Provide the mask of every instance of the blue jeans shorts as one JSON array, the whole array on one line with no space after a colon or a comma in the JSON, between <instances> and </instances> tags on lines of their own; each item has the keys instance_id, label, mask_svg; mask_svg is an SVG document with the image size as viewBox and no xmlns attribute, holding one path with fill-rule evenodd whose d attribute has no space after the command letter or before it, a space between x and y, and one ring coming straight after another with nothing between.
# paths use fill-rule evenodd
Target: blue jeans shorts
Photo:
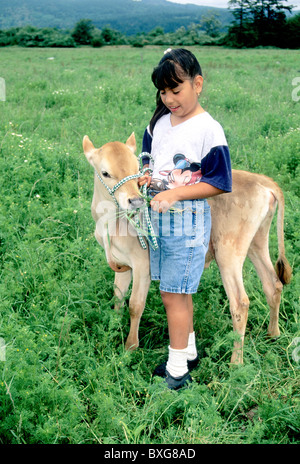
<instances>
[{"instance_id":1,"label":"blue jeans shorts","mask_svg":"<svg viewBox=\"0 0 300 464\"><path fill-rule=\"evenodd\" d=\"M172 293L184 293L189 294L196 293L204 267L205 261L205 256L208 249L211 226L211 221L210 208L206 200L187 200L178 202L166 213L158 213L150 209L149 211L151 220L157 240L158 245L158 249L154 250L150 247L150 262L151 280L160 280L160 290Z\"/></svg>"}]
</instances>

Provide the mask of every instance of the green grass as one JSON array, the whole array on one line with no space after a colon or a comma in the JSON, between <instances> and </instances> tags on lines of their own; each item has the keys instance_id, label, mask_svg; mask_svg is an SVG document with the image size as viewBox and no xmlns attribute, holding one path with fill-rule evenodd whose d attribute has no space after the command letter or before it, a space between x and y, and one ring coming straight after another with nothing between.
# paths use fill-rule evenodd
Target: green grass
<instances>
[{"instance_id":1,"label":"green grass","mask_svg":"<svg viewBox=\"0 0 300 464\"><path fill-rule=\"evenodd\" d=\"M284 190L286 203L285 227L287 256L294 270L293 281L283 292L280 315L281 338L273 342L266 337L269 313L261 285L250 263L245 262L245 283L251 304L245 342L244 367L229 368L233 337L228 303L215 263L204 274L195 302L195 326L201 362L194 374L192 388L178 392L166 391L160 379L152 380L151 375L156 363L166 357L168 338L166 319L156 284L152 284L140 328L140 348L131 354L123 349L129 326L127 305L120 315L113 312L113 274L93 236L94 224L90 213L93 185L93 173L83 154L81 142L86 133L97 147L111 140L125 141L135 131L140 151L143 132L154 109L155 92L150 79L151 71L162 55L163 48L132 49L107 47L100 49L32 49L10 48L0 49L0 75L6 82L6 102L0 102L0 153L1 175L0 229L1 277L0 337L5 343L5 361L0 361L0 443L161 443L299 443L300 410L299 405L299 306L299 138L299 103L292 100L292 81L299 73L296 50L230 50L218 48L193 48L203 68L205 80L202 104L224 127L230 147L233 167L259 172L274 178ZM278 256L275 223L270 233L270 248L273 261Z\"/></svg>"}]
</instances>

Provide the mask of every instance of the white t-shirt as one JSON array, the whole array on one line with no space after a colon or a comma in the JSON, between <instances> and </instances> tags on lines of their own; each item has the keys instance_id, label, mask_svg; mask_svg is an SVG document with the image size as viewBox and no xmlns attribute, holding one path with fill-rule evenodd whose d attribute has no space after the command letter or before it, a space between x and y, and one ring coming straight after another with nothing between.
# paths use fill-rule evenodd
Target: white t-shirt
<instances>
[{"instance_id":1,"label":"white t-shirt","mask_svg":"<svg viewBox=\"0 0 300 464\"><path fill-rule=\"evenodd\" d=\"M150 167L153 171L152 176L151 189L158 191L201 182L205 182L225 191L231 191L231 167L229 151L225 135L221 125L211 117L210 113L204 112L193 117L173 127L171 123L170 113L161 117L157 122L151 135L148 127L145 132L143 142L143 151L151 154Z\"/></svg>"}]
</instances>

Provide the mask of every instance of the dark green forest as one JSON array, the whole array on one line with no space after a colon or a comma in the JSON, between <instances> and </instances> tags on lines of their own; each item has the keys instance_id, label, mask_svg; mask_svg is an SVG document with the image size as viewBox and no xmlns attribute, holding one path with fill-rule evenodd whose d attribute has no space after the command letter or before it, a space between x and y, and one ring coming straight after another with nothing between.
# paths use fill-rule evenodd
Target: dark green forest
<instances>
[{"instance_id":1,"label":"dark green forest","mask_svg":"<svg viewBox=\"0 0 300 464\"><path fill-rule=\"evenodd\" d=\"M0 0L0 29L8 29L12 27L21 27L29 25L39 28L54 28L71 30L78 21L84 18L92 19L96 28L101 29L108 26L127 36L143 33L148 33L158 26L162 27L166 33L173 32L181 26L188 27L192 22L199 23L203 15L218 14L222 30L226 29L232 19L232 13L227 9L223 9L199 6L190 4L185 5L173 3L166 0L145 0L139 1L131 0L17 0Z\"/></svg>"},{"instance_id":2,"label":"dark green forest","mask_svg":"<svg viewBox=\"0 0 300 464\"><path fill-rule=\"evenodd\" d=\"M79 0L66 0L62 5L55 0L47 3L47 14L42 7L42 2L35 0L15 0L14 4L21 5L16 9L0 0L0 7L4 13L0 22L0 46L8 46L15 45L27 47L75 47L85 45L96 47L111 45L130 45L136 47L142 47L146 45L167 45L180 46L203 45L217 45L240 48L267 46L296 49L300 48L300 14L293 14L292 7L285 5L286 0L229 0L227 10L175 4L162 0L144 0L140 2L133 0L115 0L109 3L98 0L90 0L86 3ZM80 18L71 25L71 21L83 13L81 8L84 3L86 6L85 13L94 20ZM5 24L12 27L4 28ZM52 16L56 14L56 21ZM34 10L26 9L30 7Z\"/></svg>"}]
</instances>

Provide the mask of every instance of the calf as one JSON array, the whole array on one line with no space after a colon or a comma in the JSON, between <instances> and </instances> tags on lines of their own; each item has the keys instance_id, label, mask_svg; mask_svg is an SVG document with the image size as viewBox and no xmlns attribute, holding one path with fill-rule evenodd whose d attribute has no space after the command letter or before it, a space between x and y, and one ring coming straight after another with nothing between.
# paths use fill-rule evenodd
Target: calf
<instances>
[{"instance_id":1,"label":"calf","mask_svg":"<svg viewBox=\"0 0 300 464\"><path fill-rule=\"evenodd\" d=\"M132 134L125 144L118 142L109 142L97 150L86 135L83 140L83 148L87 159L94 169L94 192L91 209L93 218L96 224L95 233L96 240L104 249L108 264L115 273L114 286L114 292L118 302L115 305L115 310L119 309L126 294L132 279L133 283L129 302L130 322L130 331L125 345L126 349L135 349L139 346L138 333L140 319L143 312L150 283L148 250L141 247L135 229L127 220L126 216L121 214L120 210L131 210L143 204L137 182L137 177L126 182L111 195L112 189L129 176L137 175L139 171L139 163L135 155L136 143L134 134Z\"/></svg>"},{"instance_id":2,"label":"calf","mask_svg":"<svg viewBox=\"0 0 300 464\"><path fill-rule=\"evenodd\" d=\"M236 342L231 359L231 363L243 363L243 344L249 308L249 300L244 287L242 269L247 254L254 265L262 284L270 310L270 320L268 328L268 336L277 338L280 334L278 323L280 301L283 284L289 283L291 278L291 268L285 256L284 239L284 199L282 191L273 180L265 176L238 170L232 170L233 188L231 193L217 196L208 200L211 207L212 227L209 250L206 256L206 268L214 257L219 268L225 290L229 300L233 325L233 329L240 335L240 341ZM274 270L269 253L269 232L271 223L278 204L277 229L279 256Z\"/></svg>"},{"instance_id":3,"label":"calf","mask_svg":"<svg viewBox=\"0 0 300 464\"><path fill-rule=\"evenodd\" d=\"M267 333L272 337L280 336L278 324L279 308L283 284L289 283L291 276L291 269L285 256L283 223L284 219L284 200L282 191L273 180L265 176L244 171L233 170L233 189L231 193L223 194L209 199L212 216L212 227L209 250L206 256L206 268L214 258L219 268L225 290L229 300L234 330L240 335L240 340L235 342L231 363L243 363L243 345L249 306L249 300L244 287L242 273L243 265L247 254L253 263L261 280L270 310L270 321ZM83 149L88 160L95 170L94 185L94 194L92 202L92 215L96 223L95 237L104 250L108 264L115 272L115 294L120 302L124 298L132 278L133 282L129 303L130 319L130 329L126 344L126 349L134 349L138 347L138 330L150 283L148 250L141 247L135 230L120 210L132 210L141 206L142 202L137 183L139 168L135 154L136 144L133 133L124 144L117 142L109 142L97 150L86 135L83 140ZM274 270L269 254L268 240L270 226L278 204L277 229L279 256ZM116 303L117 310L122 303Z\"/></svg>"}]
</instances>

